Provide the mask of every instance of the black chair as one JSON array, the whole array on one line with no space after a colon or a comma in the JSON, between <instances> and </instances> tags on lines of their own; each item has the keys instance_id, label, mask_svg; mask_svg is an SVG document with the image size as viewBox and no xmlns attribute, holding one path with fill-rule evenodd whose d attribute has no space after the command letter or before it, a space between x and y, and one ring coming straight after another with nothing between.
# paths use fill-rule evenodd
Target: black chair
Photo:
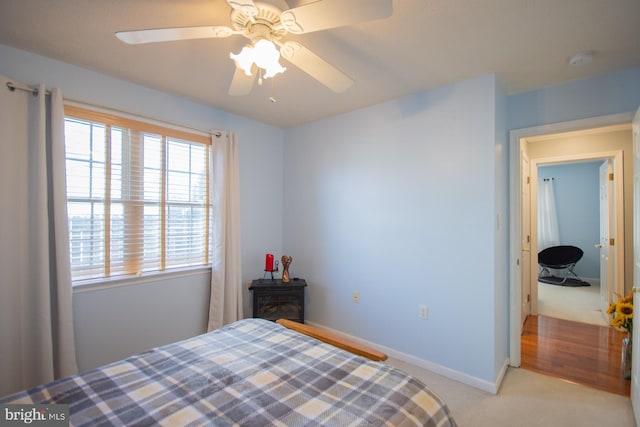
<instances>
[{"instance_id":1,"label":"black chair","mask_svg":"<svg viewBox=\"0 0 640 427\"><path fill-rule=\"evenodd\" d=\"M584 282L573 270L578 261L583 257L583 251L578 247L567 245L561 245L547 248L538 253L538 263L540 267L538 276L538 280L546 283L559 284L564 284L571 275L581 282ZM551 274L550 269L559 270L564 270L564 275L557 277Z\"/></svg>"}]
</instances>

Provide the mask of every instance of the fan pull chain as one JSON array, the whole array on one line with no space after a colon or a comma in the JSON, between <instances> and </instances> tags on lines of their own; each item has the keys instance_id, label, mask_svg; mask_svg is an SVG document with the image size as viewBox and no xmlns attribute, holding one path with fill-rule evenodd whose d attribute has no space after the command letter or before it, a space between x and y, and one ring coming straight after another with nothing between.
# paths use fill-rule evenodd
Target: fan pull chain
<instances>
[{"instance_id":1,"label":"fan pull chain","mask_svg":"<svg viewBox=\"0 0 640 427\"><path fill-rule=\"evenodd\" d=\"M276 98L273 96L274 92L275 82L275 75L272 79L271 88L271 95L269 98L269 100L273 103L277 102Z\"/></svg>"}]
</instances>

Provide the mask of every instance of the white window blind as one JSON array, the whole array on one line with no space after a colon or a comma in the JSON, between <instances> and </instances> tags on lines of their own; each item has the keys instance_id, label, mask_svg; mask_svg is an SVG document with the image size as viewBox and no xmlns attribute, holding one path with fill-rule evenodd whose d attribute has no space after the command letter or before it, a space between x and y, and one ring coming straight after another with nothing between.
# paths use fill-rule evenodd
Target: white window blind
<instances>
[{"instance_id":1,"label":"white window blind","mask_svg":"<svg viewBox=\"0 0 640 427\"><path fill-rule=\"evenodd\" d=\"M210 142L207 137L117 116L66 106L65 131L68 211L72 276L74 281L124 275L136 275L146 272L210 264L210 223L209 170Z\"/></svg>"}]
</instances>

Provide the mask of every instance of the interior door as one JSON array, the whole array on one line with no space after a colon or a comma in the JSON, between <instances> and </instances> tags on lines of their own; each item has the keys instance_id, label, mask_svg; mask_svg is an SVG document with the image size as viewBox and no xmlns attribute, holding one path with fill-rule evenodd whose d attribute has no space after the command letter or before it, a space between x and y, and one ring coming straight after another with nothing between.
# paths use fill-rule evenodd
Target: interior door
<instances>
[{"instance_id":1,"label":"interior door","mask_svg":"<svg viewBox=\"0 0 640 427\"><path fill-rule=\"evenodd\" d=\"M634 265L633 278L634 307L640 307L640 109L637 110L633 123L633 156L634 160L633 171L633 185L634 227L633 250ZM640 385L639 381L640 369L640 327L636 326L633 330L632 367L631 390L631 400L636 422L636 425L640 426Z\"/></svg>"},{"instance_id":2,"label":"interior door","mask_svg":"<svg viewBox=\"0 0 640 427\"><path fill-rule=\"evenodd\" d=\"M600 225L599 242L595 245L599 248L600 262L600 308L605 313L611 300L611 291L613 283L612 254L612 248L610 244L611 230L612 204L612 182L609 177L611 176L612 168L611 159L604 161L600 167L599 176L599 195Z\"/></svg>"},{"instance_id":3,"label":"interior door","mask_svg":"<svg viewBox=\"0 0 640 427\"><path fill-rule=\"evenodd\" d=\"M521 257L521 317L521 322L524 323L528 315L531 314L531 255L530 257L531 241L530 188L530 162L528 157L524 151L521 157L521 186L522 202L521 211L522 215L521 246L522 250Z\"/></svg>"}]
</instances>

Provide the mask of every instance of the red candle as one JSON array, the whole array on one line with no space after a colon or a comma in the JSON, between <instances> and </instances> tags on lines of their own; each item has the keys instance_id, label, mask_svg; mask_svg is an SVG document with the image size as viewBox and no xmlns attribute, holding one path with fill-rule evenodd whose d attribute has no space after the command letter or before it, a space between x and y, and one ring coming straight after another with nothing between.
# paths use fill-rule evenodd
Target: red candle
<instances>
[{"instance_id":1,"label":"red candle","mask_svg":"<svg viewBox=\"0 0 640 427\"><path fill-rule=\"evenodd\" d=\"M272 254L266 254L265 269L265 271L269 271L269 272L273 271L274 261L274 255Z\"/></svg>"}]
</instances>

